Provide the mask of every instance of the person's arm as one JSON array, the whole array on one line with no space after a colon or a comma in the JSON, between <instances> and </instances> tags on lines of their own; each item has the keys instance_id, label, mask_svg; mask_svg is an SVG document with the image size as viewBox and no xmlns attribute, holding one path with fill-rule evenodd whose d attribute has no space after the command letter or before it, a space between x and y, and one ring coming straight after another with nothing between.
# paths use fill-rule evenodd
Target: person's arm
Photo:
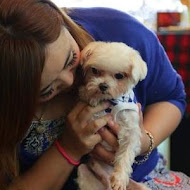
<instances>
[{"instance_id":1,"label":"person's arm","mask_svg":"<svg viewBox=\"0 0 190 190\"><path fill-rule=\"evenodd\" d=\"M62 155L58 152L54 146L53 146L47 150L32 168L27 172L20 176L16 178L15 179L11 185L10 184L9 190L53 190L51 189L58 190L62 188L70 174L74 167L74 166L68 163L66 159L64 159ZM77 158L80 159L80 157Z\"/></svg>"},{"instance_id":2,"label":"person's arm","mask_svg":"<svg viewBox=\"0 0 190 190\"><path fill-rule=\"evenodd\" d=\"M180 110L174 105L168 102L158 102L160 103L155 103L149 106L145 109L143 121L143 128L150 132L154 138L154 147L156 147L162 142L169 136L172 134L177 127L181 120L182 116ZM143 139L144 138L142 141L141 154L145 153L150 145L150 141L148 136L147 136L144 131Z\"/></svg>"},{"instance_id":3,"label":"person's arm","mask_svg":"<svg viewBox=\"0 0 190 190\"><path fill-rule=\"evenodd\" d=\"M153 135L154 141L154 146L156 147L163 141L173 133L178 126L180 122L185 111L186 105L186 99L185 101L186 96L184 87L182 79L172 66L165 52L158 39L150 33L149 34L152 43L149 44L149 52L146 52L147 57L148 74L145 80L145 84L144 88L146 92L144 97L146 98L146 104L143 111L143 127ZM145 145L147 143L141 143L143 144L141 152L142 153L146 152L147 148ZM149 140L149 146L150 144L150 138ZM142 136L147 136L146 134Z\"/></svg>"},{"instance_id":4,"label":"person's arm","mask_svg":"<svg viewBox=\"0 0 190 190\"><path fill-rule=\"evenodd\" d=\"M181 112L180 111L177 107L172 104L168 102L159 102L161 103L156 103L147 107L144 114L144 125L145 129L150 130L151 134L152 133L153 137L155 132L157 134L156 137L154 137L155 145L157 146L164 140L169 136L172 134L179 124L182 118ZM151 128L150 125L154 125L154 128Z\"/></svg>"},{"instance_id":5,"label":"person's arm","mask_svg":"<svg viewBox=\"0 0 190 190\"><path fill-rule=\"evenodd\" d=\"M63 133L59 139L59 143L67 154L73 160L78 161L84 155L92 151L95 145L102 140L101 136L97 132L98 130L107 124L111 117L109 114L95 120L91 119L94 114L103 110L104 110L110 106L109 103L105 103L97 106L98 107L91 107L84 103L79 102L73 110L68 114L67 119L66 125L64 129ZM15 178L7 190L59 190L63 187L69 176L74 167L72 164L68 163L66 159L60 153L55 146L52 146L43 154L33 166L33 167L23 174Z\"/></svg>"}]
</instances>

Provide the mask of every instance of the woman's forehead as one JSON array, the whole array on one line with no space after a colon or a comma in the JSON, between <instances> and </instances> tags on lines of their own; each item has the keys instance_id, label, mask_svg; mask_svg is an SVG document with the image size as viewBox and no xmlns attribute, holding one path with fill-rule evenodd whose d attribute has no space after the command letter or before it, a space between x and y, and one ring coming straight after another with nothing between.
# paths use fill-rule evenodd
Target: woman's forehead
<instances>
[{"instance_id":1,"label":"woman's forehead","mask_svg":"<svg viewBox=\"0 0 190 190\"><path fill-rule=\"evenodd\" d=\"M46 59L42 74L41 81L41 86L42 90L43 88L54 80L55 80L57 76L62 69L68 56L69 51L70 47L70 42L68 33L66 30L62 30L57 40L52 43L48 45L46 52Z\"/></svg>"}]
</instances>

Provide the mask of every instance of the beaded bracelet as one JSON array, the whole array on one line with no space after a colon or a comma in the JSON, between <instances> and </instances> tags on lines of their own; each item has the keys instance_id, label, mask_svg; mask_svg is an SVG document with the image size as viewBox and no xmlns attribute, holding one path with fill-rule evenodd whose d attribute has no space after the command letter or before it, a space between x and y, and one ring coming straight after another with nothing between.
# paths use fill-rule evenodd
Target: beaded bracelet
<instances>
[{"instance_id":1,"label":"beaded bracelet","mask_svg":"<svg viewBox=\"0 0 190 190\"><path fill-rule=\"evenodd\" d=\"M139 165L143 163L148 160L149 156L151 153L154 147L154 139L151 133L145 130L145 131L148 136L150 141L150 145L148 151L143 157L143 159L139 160L135 160L134 163Z\"/></svg>"},{"instance_id":2,"label":"beaded bracelet","mask_svg":"<svg viewBox=\"0 0 190 190\"><path fill-rule=\"evenodd\" d=\"M69 157L69 156L64 150L61 146L59 142L57 141L59 140L55 140L54 143L55 146L62 156L71 164L77 166L81 163L77 161L76 161Z\"/></svg>"}]
</instances>

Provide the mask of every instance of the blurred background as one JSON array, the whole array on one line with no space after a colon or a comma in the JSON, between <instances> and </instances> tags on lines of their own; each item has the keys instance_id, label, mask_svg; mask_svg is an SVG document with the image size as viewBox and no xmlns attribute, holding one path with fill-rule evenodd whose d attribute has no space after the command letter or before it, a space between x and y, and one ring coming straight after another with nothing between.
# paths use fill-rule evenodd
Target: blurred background
<instances>
[{"instance_id":1,"label":"blurred background","mask_svg":"<svg viewBox=\"0 0 190 190\"><path fill-rule=\"evenodd\" d=\"M188 145L190 142L190 75L190 0L122 0L51 0L60 7L109 7L117 9L127 13L133 16L141 22L148 28L154 32L155 32L164 48L172 64L181 76L183 80L185 87L187 95L187 108L184 116L177 130L172 134L170 138L166 139L158 148L168 159L168 168L178 171L182 171L190 176L190 149Z\"/></svg>"},{"instance_id":2,"label":"blurred background","mask_svg":"<svg viewBox=\"0 0 190 190\"><path fill-rule=\"evenodd\" d=\"M170 26L178 26L182 27L186 29L189 27L190 23L190 17L189 12L190 0L136 0L132 0L134 1L128 0L51 0L55 3L60 7L109 7L124 11L134 16L148 27L156 31L159 26L156 26L160 24L165 27ZM164 13L167 13L172 16L165 16L164 19L162 18L161 19L161 23L157 23L157 15L159 20L160 20L160 14L163 18ZM170 18L173 17L173 19ZM173 28L176 29L178 28Z\"/></svg>"}]
</instances>

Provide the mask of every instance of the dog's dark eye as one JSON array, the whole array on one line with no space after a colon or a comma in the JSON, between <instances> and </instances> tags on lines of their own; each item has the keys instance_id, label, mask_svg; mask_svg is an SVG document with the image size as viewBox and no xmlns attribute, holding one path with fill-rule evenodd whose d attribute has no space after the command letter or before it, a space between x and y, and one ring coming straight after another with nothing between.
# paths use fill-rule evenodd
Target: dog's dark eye
<instances>
[{"instance_id":1,"label":"dog's dark eye","mask_svg":"<svg viewBox=\"0 0 190 190\"><path fill-rule=\"evenodd\" d=\"M92 73L96 75L100 73L99 72L97 69L92 67Z\"/></svg>"},{"instance_id":2,"label":"dog's dark eye","mask_svg":"<svg viewBox=\"0 0 190 190\"><path fill-rule=\"evenodd\" d=\"M123 79L125 77L124 74L118 73L113 76L117 79Z\"/></svg>"}]
</instances>

